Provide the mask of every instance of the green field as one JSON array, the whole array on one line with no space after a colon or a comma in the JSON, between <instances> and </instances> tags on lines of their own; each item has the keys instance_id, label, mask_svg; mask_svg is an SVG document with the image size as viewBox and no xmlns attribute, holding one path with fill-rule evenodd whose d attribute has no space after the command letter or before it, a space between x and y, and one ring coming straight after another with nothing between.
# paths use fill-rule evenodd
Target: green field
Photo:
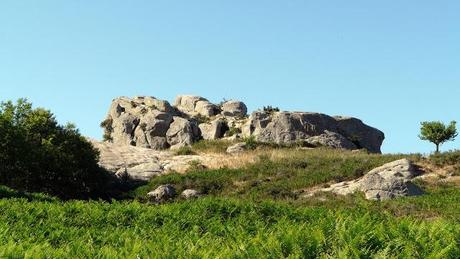
<instances>
[{"instance_id":1,"label":"green field","mask_svg":"<svg viewBox=\"0 0 460 259\"><path fill-rule=\"evenodd\" d=\"M312 198L299 198L295 191L317 185L359 177L371 168L405 156L401 155L376 155L328 150L303 150L286 149L280 151L288 154L281 160L262 154L256 163L243 166L239 169L204 169L198 166L187 174L173 174L155 178L147 185L126 194L126 201L63 201L41 194L20 193L4 187L0 189L0 258L284 258L460 258L460 189L454 185L419 183L427 194L423 196L402 198L383 202L368 201L360 194L343 197L326 194L318 195ZM154 205L144 201L145 193L163 183L172 183L180 191L186 188L196 188L206 194L203 198L185 201L178 198L162 205ZM448 159L437 157L436 163L456 164L458 159L446 155ZM424 159L419 156L408 156L417 161Z\"/></svg>"}]
</instances>

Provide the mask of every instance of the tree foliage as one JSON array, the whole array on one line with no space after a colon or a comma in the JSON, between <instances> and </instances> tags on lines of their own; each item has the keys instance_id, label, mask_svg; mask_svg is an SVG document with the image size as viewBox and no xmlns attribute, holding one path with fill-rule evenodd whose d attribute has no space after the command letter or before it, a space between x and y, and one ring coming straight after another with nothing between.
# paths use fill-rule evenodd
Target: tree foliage
<instances>
[{"instance_id":1,"label":"tree foliage","mask_svg":"<svg viewBox=\"0 0 460 259\"><path fill-rule=\"evenodd\" d=\"M432 121L430 122L421 122L421 128L420 139L430 141L436 145L436 153L438 153L440 145L448 141L453 141L458 134L456 127L456 122L452 121L448 126L443 123L438 121Z\"/></svg>"},{"instance_id":2,"label":"tree foliage","mask_svg":"<svg viewBox=\"0 0 460 259\"><path fill-rule=\"evenodd\" d=\"M32 104L25 99L19 99L15 105L12 101L4 102L0 105L0 183L22 191L50 193L65 199L74 198L80 198L97 197L107 176L97 163L99 154L87 140L82 136L72 123L62 126L58 124L54 116L50 111L40 108L32 108Z\"/></svg>"}]
</instances>

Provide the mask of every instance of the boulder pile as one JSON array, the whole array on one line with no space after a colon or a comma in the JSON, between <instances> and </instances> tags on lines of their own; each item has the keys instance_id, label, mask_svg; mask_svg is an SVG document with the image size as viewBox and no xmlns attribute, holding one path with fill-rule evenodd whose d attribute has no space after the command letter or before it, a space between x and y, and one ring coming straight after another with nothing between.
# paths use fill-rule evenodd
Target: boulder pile
<instances>
[{"instance_id":1,"label":"boulder pile","mask_svg":"<svg viewBox=\"0 0 460 259\"><path fill-rule=\"evenodd\" d=\"M168 101L147 96L133 97L135 98L120 97L113 100L106 119L100 124L105 130L104 139L117 145L128 145L160 150L170 148L174 149L190 145L201 139L211 140L220 139L235 139L253 136L256 141L274 143L285 145L302 145L310 147L324 146L343 149L365 149L373 153L380 153L380 148L384 139L384 133L365 124L359 119L348 117L333 117L319 113L301 112L257 111L248 116L246 106L243 102L234 100L226 101L220 104L213 104L203 97L188 95L179 95L172 106Z\"/></svg>"}]
</instances>

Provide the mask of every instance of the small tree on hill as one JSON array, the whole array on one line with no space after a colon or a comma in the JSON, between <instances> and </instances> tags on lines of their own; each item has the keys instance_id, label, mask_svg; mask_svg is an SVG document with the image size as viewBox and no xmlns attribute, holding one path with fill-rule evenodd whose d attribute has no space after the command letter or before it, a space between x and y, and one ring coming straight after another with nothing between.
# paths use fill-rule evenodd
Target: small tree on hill
<instances>
[{"instance_id":1,"label":"small tree on hill","mask_svg":"<svg viewBox=\"0 0 460 259\"><path fill-rule=\"evenodd\" d=\"M418 137L422 140L428 140L436 145L436 153L439 153L439 149L440 145L448 141L453 141L458 134L456 127L456 122L452 121L448 126L438 121L434 121L430 122L421 122L421 133Z\"/></svg>"}]
</instances>

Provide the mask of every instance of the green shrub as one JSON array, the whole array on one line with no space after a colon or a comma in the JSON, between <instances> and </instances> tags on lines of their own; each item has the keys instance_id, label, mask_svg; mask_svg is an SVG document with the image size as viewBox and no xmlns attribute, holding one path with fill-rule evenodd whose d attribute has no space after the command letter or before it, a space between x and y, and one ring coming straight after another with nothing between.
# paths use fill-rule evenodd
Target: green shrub
<instances>
[{"instance_id":1,"label":"green shrub","mask_svg":"<svg viewBox=\"0 0 460 259\"><path fill-rule=\"evenodd\" d=\"M88 141L80 135L79 131L71 124L64 126L59 125L54 116L50 111L40 108L33 109L31 104L24 99L19 99L15 105L11 101L0 104L0 183L21 191L38 192L44 192L64 198L78 198L99 197L103 182L108 182L107 175L98 165L98 153Z\"/></svg>"},{"instance_id":2,"label":"green shrub","mask_svg":"<svg viewBox=\"0 0 460 259\"><path fill-rule=\"evenodd\" d=\"M226 133L227 136L233 136L237 134L240 134L241 133L241 129L234 127L230 127L228 131Z\"/></svg>"},{"instance_id":3,"label":"green shrub","mask_svg":"<svg viewBox=\"0 0 460 259\"><path fill-rule=\"evenodd\" d=\"M211 120L211 118L206 116L200 115L202 114L198 114L193 117L197 122L199 124L205 123L209 123Z\"/></svg>"},{"instance_id":4,"label":"green shrub","mask_svg":"<svg viewBox=\"0 0 460 259\"><path fill-rule=\"evenodd\" d=\"M253 150L257 148L258 144L258 143L255 138L256 137L252 135L252 136L247 137L243 138L243 142L246 144L246 148L250 150Z\"/></svg>"},{"instance_id":5,"label":"green shrub","mask_svg":"<svg viewBox=\"0 0 460 259\"><path fill-rule=\"evenodd\" d=\"M263 107L263 111L269 113L279 112L281 110L277 107L272 107L270 104L269 106L265 106Z\"/></svg>"},{"instance_id":6,"label":"green shrub","mask_svg":"<svg viewBox=\"0 0 460 259\"><path fill-rule=\"evenodd\" d=\"M108 118L101 122L100 127L102 127L104 130L103 137L103 141L105 141L109 142L113 141L113 140L112 136L111 136L113 132L113 128L112 123L113 125L113 119L110 117L108 117Z\"/></svg>"}]
</instances>

